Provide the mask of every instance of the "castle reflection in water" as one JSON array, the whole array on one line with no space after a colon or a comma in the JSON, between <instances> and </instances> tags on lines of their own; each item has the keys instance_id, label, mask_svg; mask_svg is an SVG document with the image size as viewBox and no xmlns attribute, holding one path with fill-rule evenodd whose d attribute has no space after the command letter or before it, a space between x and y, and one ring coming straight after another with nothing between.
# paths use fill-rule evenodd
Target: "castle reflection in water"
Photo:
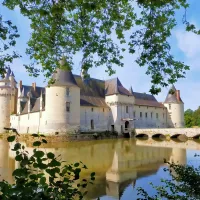
<instances>
[{"instance_id":1,"label":"castle reflection in water","mask_svg":"<svg viewBox=\"0 0 200 200\"><path fill-rule=\"evenodd\" d=\"M48 144L47 147L47 151L51 151L58 155L61 154L63 160L66 160L70 163L74 163L81 160L89 169L82 173L82 177L88 178L91 172L96 172L96 179L94 185L89 186L88 191L87 199L94 199L105 195L114 197L115 199L119 199L128 185L134 186L137 180L142 177L156 173L159 168L164 165L164 159L182 164L186 164L186 151L185 147L189 144L184 144L178 147L177 143L168 142L169 145L159 142L142 141L142 142L131 139L126 140L123 139L119 140L106 140L88 141L64 143ZM18 163L14 159L13 152L10 150L9 145L6 141L0 140L0 168L1 180L5 179L11 182L13 181L11 173L14 169L18 167ZM32 151L32 146L25 144L30 152Z\"/></svg>"}]
</instances>

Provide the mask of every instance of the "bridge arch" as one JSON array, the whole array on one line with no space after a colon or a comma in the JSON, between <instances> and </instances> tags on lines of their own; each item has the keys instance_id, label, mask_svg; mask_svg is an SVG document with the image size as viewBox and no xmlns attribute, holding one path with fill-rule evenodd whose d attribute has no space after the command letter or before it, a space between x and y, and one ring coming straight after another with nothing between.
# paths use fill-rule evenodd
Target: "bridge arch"
<instances>
[{"instance_id":1,"label":"bridge arch","mask_svg":"<svg viewBox=\"0 0 200 200\"><path fill-rule=\"evenodd\" d=\"M158 134L154 134L152 137L152 139L162 141L166 140L166 136L160 133L156 133Z\"/></svg>"},{"instance_id":2,"label":"bridge arch","mask_svg":"<svg viewBox=\"0 0 200 200\"><path fill-rule=\"evenodd\" d=\"M198 140L200 140L200 134L196 134L198 135L193 136L193 139Z\"/></svg>"},{"instance_id":3,"label":"bridge arch","mask_svg":"<svg viewBox=\"0 0 200 200\"><path fill-rule=\"evenodd\" d=\"M185 142L189 139L188 138L186 135L182 134L175 134L171 136L171 137L172 140L176 140L177 142L177 140L181 142Z\"/></svg>"},{"instance_id":4,"label":"bridge arch","mask_svg":"<svg viewBox=\"0 0 200 200\"><path fill-rule=\"evenodd\" d=\"M150 137L148 135L144 133L139 133L141 134L137 134L135 137L138 139L141 139L146 140Z\"/></svg>"}]
</instances>

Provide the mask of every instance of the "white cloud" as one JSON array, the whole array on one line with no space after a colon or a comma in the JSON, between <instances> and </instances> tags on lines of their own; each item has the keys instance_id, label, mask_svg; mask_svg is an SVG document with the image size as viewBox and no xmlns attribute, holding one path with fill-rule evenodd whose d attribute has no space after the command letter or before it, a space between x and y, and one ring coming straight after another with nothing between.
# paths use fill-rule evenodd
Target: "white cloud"
<instances>
[{"instance_id":1,"label":"white cloud","mask_svg":"<svg viewBox=\"0 0 200 200\"><path fill-rule=\"evenodd\" d=\"M195 34L191 32L187 32L182 30L177 30L176 29L175 34L177 40L178 48L185 54L187 58L191 59L192 58L196 58L194 57L199 56L200 52L200 36Z\"/></svg>"}]
</instances>

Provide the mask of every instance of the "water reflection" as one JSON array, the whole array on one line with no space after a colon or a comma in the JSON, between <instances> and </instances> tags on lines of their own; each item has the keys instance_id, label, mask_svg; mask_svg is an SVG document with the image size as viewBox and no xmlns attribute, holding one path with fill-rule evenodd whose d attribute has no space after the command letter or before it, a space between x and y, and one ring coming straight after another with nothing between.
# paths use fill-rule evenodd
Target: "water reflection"
<instances>
[{"instance_id":1,"label":"water reflection","mask_svg":"<svg viewBox=\"0 0 200 200\"><path fill-rule=\"evenodd\" d=\"M116 199L120 199L125 190L128 186L134 188L137 181L139 179L156 173L161 166L165 166L163 160L165 159L169 161L178 162L182 164L186 164L186 148L190 147L199 149L199 144L189 140L187 143L177 143L173 141L163 141L163 142L152 140L142 141L130 139L122 139L120 140L107 140L76 142L64 143L48 144L47 151L52 151L57 155L61 154L63 159L73 163L80 161L87 165L88 169L81 175L87 178L91 172L96 172L96 179L95 184L89 187L89 192L86 199L96 199L97 197L110 196ZM0 140L0 169L1 179L5 179L12 182L11 170L12 171L18 166L14 158L13 152L9 150L9 144L5 141ZM28 151L32 152L32 148L30 144L26 143ZM135 199L134 197L129 199Z\"/></svg>"}]
</instances>

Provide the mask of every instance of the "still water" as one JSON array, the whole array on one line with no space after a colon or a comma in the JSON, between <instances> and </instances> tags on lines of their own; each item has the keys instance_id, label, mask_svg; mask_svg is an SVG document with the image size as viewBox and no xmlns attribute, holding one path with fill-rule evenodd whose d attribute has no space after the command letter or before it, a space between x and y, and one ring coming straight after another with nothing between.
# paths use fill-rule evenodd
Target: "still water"
<instances>
[{"instance_id":1,"label":"still water","mask_svg":"<svg viewBox=\"0 0 200 200\"><path fill-rule=\"evenodd\" d=\"M161 142L150 139L146 141L143 141L131 139L117 139L113 140L107 140L85 141L78 142L58 143L47 144L46 150L53 152L58 155L61 154L63 160L67 160L70 163L74 163L81 160L89 169L83 172L83 176L87 178L91 172L96 172L96 177L95 184L88 187L88 194L85 199L91 200L100 197L101 200L114 200L118 199L125 200L137 199L137 187L142 187L151 194L154 192L149 184L151 181L156 185L160 184L160 178L169 178L169 175L162 170L166 167L163 161L165 159L169 161L178 162L181 164L189 164L196 165L200 164L198 157L194 157L195 153L200 154L200 144L194 141L188 141L183 143L172 141L165 141ZM11 182L14 181L10 173L17 167L17 163L14 159L14 155L10 149L9 145L6 141L0 140L0 180L5 179ZM31 152L32 148L30 144L26 143L27 150Z\"/></svg>"}]
</instances>

